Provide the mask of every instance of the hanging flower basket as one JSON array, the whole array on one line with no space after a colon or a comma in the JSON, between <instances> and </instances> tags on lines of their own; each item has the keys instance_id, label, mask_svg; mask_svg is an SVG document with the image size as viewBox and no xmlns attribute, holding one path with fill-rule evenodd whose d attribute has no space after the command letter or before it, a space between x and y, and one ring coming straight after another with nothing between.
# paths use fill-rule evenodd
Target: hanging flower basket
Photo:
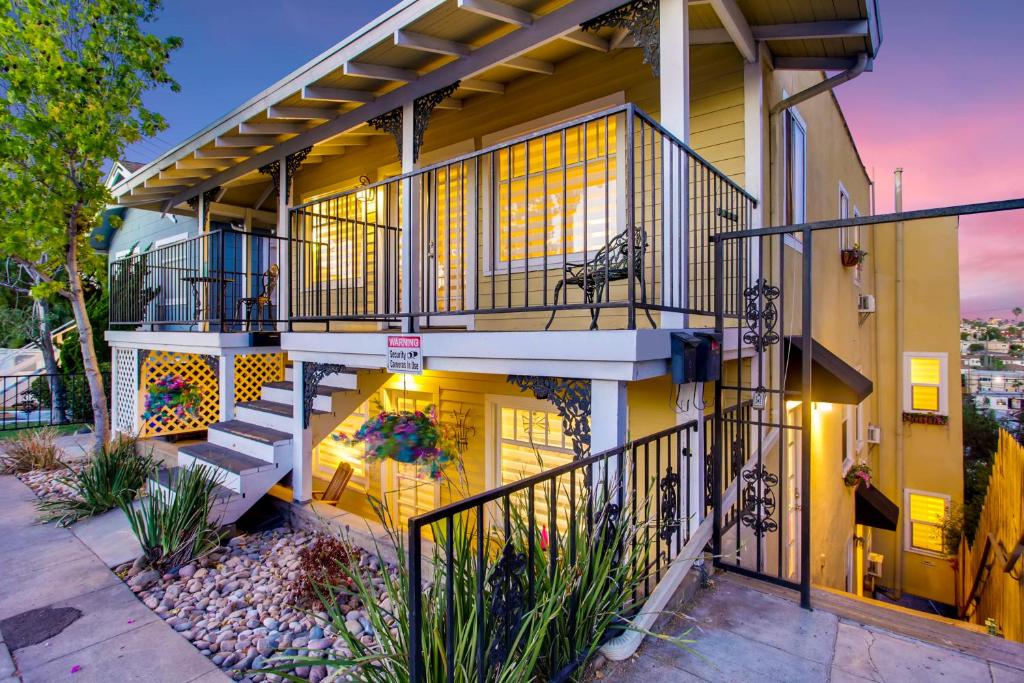
<instances>
[{"instance_id":1,"label":"hanging flower basket","mask_svg":"<svg viewBox=\"0 0 1024 683\"><path fill-rule=\"evenodd\" d=\"M841 260L844 267L850 268L855 267L864 262L867 252L861 249L856 243L852 248L845 248L841 250Z\"/></svg>"},{"instance_id":2,"label":"hanging flower basket","mask_svg":"<svg viewBox=\"0 0 1024 683\"><path fill-rule=\"evenodd\" d=\"M162 425L166 425L174 419L183 419L197 415L203 400L202 394L198 386L177 375L167 375L159 379L148 387L148 391L145 402L145 410L141 418L146 421L154 421Z\"/></svg>"},{"instance_id":3,"label":"hanging flower basket","mask_svg":"<svg viewBox=\"0 0 1024 683\"><path fill-rule=\"evenodd\" d=\"M370 462L390 459L400 463L417 465L420 477L438 480L442 478L445 466L455 459L455 450L438 419L434 406L428 406L425 411L382 411L365 422L351 437L339 436L335 438L351 445L362 443L365 447L365 459Z\"/></svg>"},{"instance_id":4,"label":"hanging flower basket","mask_svg":"<svg viewBox=\"0 0 1024 683\"><path fill-rule=\"evenodd\" d=\"M854 488L862 483L867 487L871 487L871 482L872 472L870 467L864 463L857 463L850 467L844 477L844 482L847 487Z\"/></svg>"}]
</instances>

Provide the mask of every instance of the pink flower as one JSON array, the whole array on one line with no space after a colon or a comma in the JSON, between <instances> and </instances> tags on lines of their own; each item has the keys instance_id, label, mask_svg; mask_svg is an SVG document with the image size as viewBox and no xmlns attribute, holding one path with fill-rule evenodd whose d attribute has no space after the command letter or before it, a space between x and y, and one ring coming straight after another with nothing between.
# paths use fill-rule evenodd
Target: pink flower
<instances>
[{"instance_id":1,"label":"pink flower","mask_svg":"<svg viewBox=\"0 0 1024 683\"><path fill-rule=\"evenodd\" d=\"M550 542L549 538L548 531L545 524L542 528L540 535L540 547L542 552L546 552L550 546Z\"/></svg>"},{"instance_id":2,"label":"pink flower","mask_svg":"<svg viewBox=\"0 0 1024 683\"><path fill-rule=\"evenodd\" d=\"M82 666L80 665L75 664L77 665L72 666L70 670L70 673L74 674L82 670Z\"/></svg>"}]
</instances>

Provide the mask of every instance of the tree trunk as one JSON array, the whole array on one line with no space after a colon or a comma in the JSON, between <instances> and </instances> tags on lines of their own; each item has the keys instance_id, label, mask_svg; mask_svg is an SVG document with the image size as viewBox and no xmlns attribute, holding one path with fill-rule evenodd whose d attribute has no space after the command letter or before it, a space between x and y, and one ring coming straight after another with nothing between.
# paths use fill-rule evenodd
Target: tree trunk
<instances>
[{"instance_id":1,"label":"tree trunk","mask_svg":"<svg viewBox=\"0 0 1024 683\"><path fill-rule=\"evenodd\" d=\"M68 232L67 258L66 262L69 284L69 297L73 313L79 333L82 357L90 394L97 448L104 446L108 442L109 428L109 412L103 380L94 346L92 328L88 315L78 262L77 211L73 211L69 219Z\"/></svg>"},{"instance_id":2,"label":"tree trunk","mask_svg":"<svg viewBox=\"0 0 1024 683\"><path fill-rule=\"evenodd\" d=\"M48 301L40 299L35 302L39 323L39 344L42 354L50 391L50 421L62 424L67 423L66 396L66 388L60 377L52 340L51 318L50 305Z\"/></svg>"}]
</instances>

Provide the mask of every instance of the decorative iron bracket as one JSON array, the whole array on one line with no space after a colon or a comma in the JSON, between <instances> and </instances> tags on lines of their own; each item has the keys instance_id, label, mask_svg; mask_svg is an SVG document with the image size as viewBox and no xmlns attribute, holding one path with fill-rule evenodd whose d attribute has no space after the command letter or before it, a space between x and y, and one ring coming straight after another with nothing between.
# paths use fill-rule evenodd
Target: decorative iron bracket
<instances>
[{"instance_id":1,"label":"decorative iron bracket","mask_svg":"<svg viewBox=\"0 0 1024 683\"><path fill-rule=\"evenodd\" d=\"M290 199L290 181L300 169L302 164L311 152L313 146L309 146L294 153L286 156L285 182L286 201ZM275 193L280 191L281 174L280 161L276 160L263 166L258 169L259 173L270 176L273 182L274 189Z\"/></svg>"},{"instance_id":2,"label":"decorative iron bracket","mask_svg":"<svg viewBox=\"0 0 1024 683\"><path fill-rule=\"evenodd\" d=\"M744 289L743 293L746 303L744 316L746 325L748 329L743 336L743 342L753 347L755 352L761 352L780 341L780 335L775 330L778 323L778 308L775 302L781 295L781 291L779 287L771 285L763 278L758 278L752 285Z\"/></svg>"},{"instance_id":3,"label":"decorative iron bracket","mask_svg":"<svg viewBox=\"0 0 1024 683\"><path fill-rule=\"evenodd\" d=\"M217 186L202 193L203 202L205 206L208 207L221 191L221 186ZM196 195L188 199L187 202L188 206L194 211L198 211L200 195Z\"/></svg>"},{"instance_id":4,"label":"decorative iron bracket","mask_svg":"<svg viewBox=\"0 0 1024 683\"><path fill-rule=\"evenodd\" d=\"M509 375L507 381L523 391L531 390L536 398L550 401L555 407L563 421L563 432L572 439L574 453L578 460L590 455L590 442L591 430L590 426L591 398L590 384L588 380L518 375Z\"/></svg>"},{"instance_id":5,"label":"decorative iron bracket","mask_svg":"<svg viewBox=\"0 0 1024 683\"><path fill-rule=\"evenodd\" d=\"M442 101L451 96L460 84L460 80L449 85L415 99L413 109L413 161L418 161L419 153L430 118L434 110ZM395 138L399 160L402 159L403 122L403 107L398 107L368 121L369 125L381 131L389 133Z\"/></svg>"},{"instance_id":6,"label":"decorative iron bracket","mask_svg":"<svg viewBox=\"0 0 1024 683\"><path fill-rule=\"evenodd\" d=\"M302 371L303 379L303 428L309 428L313 406L313 402L318 388L322 380L329 375L346 371L346 366L339 364L304 362Z\"/></svg>"},{"instance_id":7,"label":"decorative iron bracket","mask_svg":"<svg viewBox=\"0 0 1024 683\"><path fill-rule=\"evenodd\" d=\"M668 464L666 473L659 483L659 488L661 492L661 518L659 522L658 537L666 543L670 542L680 528L679 509L679 496L680 474L672 470L672 464ZM685 454L684 462L689 460L689 454Z\"/></svg>"},{"instance_id":8,"label":"decorative iron bracket","mask_svg":"<svg viewBox=\"0 0 1024 683\"><path fill-rule=\"evenodd\" d=\"M752 468L742 472L742 479L747 482L744 491L743 498L745 502L740 515L740 520L743 525L751 528L757 537L764 537L766 533L775 533L778 529L778 523L773 517L776 510L776 500L773 487L779 485L779 477L768 471L764 465L756 465Z\"/></svg>"},{"instance_id":9,"label":"decorative iron bracket","mask_svg":"<svg viewBox=\"0 0 1024 683\"><path fill-rule=\"evenodd\" d=\"M211 354L204 354L200 355L201 359L215 377L219 377L219 357Z\"/></svg>"},{"instance_id":10,"label":"decorative iron bracket","mask_svg":"<svg viewBox=\"0 0 1024 683\"><path fill-rule=\"evenodd\" d=\"M659 0L634 0L579 25L583 31L594 31L604 27L620 28L628 30L636 46L642 50L644 63L649 64L655 78L659 78L660 60L659 12Z\"/></svg>"}]
</instances>

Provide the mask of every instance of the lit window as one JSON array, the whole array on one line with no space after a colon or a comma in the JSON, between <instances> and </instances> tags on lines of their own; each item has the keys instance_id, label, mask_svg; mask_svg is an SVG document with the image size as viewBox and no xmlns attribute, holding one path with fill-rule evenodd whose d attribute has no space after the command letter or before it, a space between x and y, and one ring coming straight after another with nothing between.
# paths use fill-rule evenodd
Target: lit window
<instances>
[{"instance_id":1,"label":"lit window","mask_svg":"<svg viewBox=\"0 0 1024 683\"><path fill-rule=\"evenodd\" d=\"M921 354L907 353L905 357L904 371L905 375L904 408L905 412L918 412L948 414L946 379L946 354Z\"/></svg>"},{"instance_id":2,"label":"lit window","mask_svg":"<svg viewBox=\"0 0 1024 683\"><path fill-rule=\"evenodd\" d=\"M911 490L905 490L905 528L906 546L908 550L942 554L944 550L942 526L947 514L950 500L948 496Z\"/></svg>"},{"instance_id":3,"label":"lit window","mask_svg":"<svg viewBox=\"0 0 1024 683\"><path fill-rule=\"evenodd\" d=\"M333 434L319 444L315 450L315 470L317 475L327 480L331 479L339 464L343 462L349 464L354 470L349 484L354 490L367 491L367 479L366 462L364 458L365 448L363 444L348 445L341 437L351 437L366 420L369 414L369 402L365 402L350 415L334 430Z\"/></svg>"}]
</instances>

